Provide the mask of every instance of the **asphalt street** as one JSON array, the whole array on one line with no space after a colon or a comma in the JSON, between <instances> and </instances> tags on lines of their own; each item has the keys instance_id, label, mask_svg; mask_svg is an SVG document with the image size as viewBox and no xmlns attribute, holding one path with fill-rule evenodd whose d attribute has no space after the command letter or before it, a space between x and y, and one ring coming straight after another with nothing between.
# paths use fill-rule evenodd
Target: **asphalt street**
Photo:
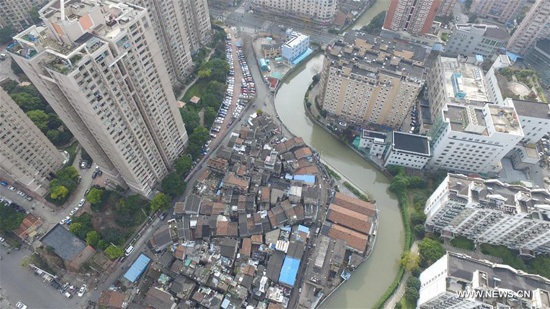
<instances>
[{"instance_id":1,"label":"asphalt street","mask_svg":"<svg viewBox=\"0 0 550 309\"><path fill-rule=\"evenodd\" d=\"M39 276L34 274L34 272L20 266L21 260L26 256L32 254L32 252L23 248L19 250L12 250L8 255L5 246L0 246L0 254L1 258L0 267L0 294L7 298L13 304L21 301L30 308L40 308L65 309L80 308L85 299L74 296L70 299L68 299L52 287Z\"/></svg>"}]
</instances>

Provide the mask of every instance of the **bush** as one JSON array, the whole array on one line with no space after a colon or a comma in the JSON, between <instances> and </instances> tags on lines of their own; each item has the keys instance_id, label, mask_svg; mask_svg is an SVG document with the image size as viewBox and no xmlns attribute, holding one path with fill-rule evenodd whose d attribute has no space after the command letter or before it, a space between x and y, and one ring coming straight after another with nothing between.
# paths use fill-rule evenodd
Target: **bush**
<instances>
[{"instance_id":1,"label":"bush","mask_svg":"<svg viewBox=\"0 0 550 309\"><path fill-rule=\"evenodd\" d=\"M404 297L406 298L407 302L411 303L412 304L416 304L417 301L419 297L419 291L415 288L411 287L407 287L405 291Z\"/></svg>"},{"instance_id":2,"label":"bush","mask_svg":"<svg viewBox=\"0 0 550 309\"><path fill-rule=\"evenodd\" d=\"M425 228L423 224L418 224L414 226L413 230L416 237L420 239L424 237L425 235Z\"/></svg>"},{"instance_id":3,"label":"bush","mask_svg":"<svg viewBox=\"0 0 550 309\"><path fill-rule=\"evenodd\" d=\"M428 265L430 265L438 260L446 254L446 252L442 245L436 240L429 238L425 238L418 243L419 252L424 262Z\"/></svg>"},{"instance_id":4,"label":"bush","mask_svg":"<svg viewBox=\"0 0 550 309\"><path fill-rule=\"evenodd\" d=\"M417 289L417 290L420 289L421 285L421 281L417 278L413 276L412 276L407 279L406 284L407 287L411 287Z\"/></svg>"},{"instance_id":5,"label":"bush","mask_svg":"<svg viewBox=\"0 0 550 309\"><path fill-rule=\"evenodd\" d=\"M365 201L369 201L368 197L363 194L349 183L348 182L344 182L343 185L349 190L358 198L361 200Z\"/></svg>"},{"instance_id":6,"label":"bush","mask_svg":"<svg viewBox=\"0 0 550 309\"><path fill-rule=\"evenodd\" d=\"M475 246L473 241L461 236L457 236L451 240L450 243L453 247L459 248L465 250L473 251L475 250Z\"/></svg>"},{"instance_id":7,"label":"bush","mask_svg":"<svg viewBox=\"0 0 550 309\"><path fill-rule=\"evenodd\" d=\"M105 249L105 253L111 260L115 259L124 255L124 250L117 246L111 245Z\"/></svg>"}]
</instances>

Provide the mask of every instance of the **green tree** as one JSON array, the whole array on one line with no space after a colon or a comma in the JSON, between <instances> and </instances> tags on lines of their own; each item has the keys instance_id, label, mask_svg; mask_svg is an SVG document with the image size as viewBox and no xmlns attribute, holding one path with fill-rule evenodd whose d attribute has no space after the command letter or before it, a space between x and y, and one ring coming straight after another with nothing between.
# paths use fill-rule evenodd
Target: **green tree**
<instances>
[{"instance_id":1,"label":"green tree","mask_svg":"<svg viewBox=\"0 0 550 309\"><path fill-rule=\"evenodd\" d=\"M17 92L19 93L14 93L10 94L10 97L26 112L32 110L43 109L43 105L41 99L38 97L32 96L31 94L24 92Z\"/></svg>"},{"instance_id":2,"label":"green tree","mask_svg":"<svg viewBox=\"0 0 550 309\"><path fill-rule=\"evenodd\" d=\"M96 204L101 203L104 190L96 188L92 188L86 197L86 200L92 204Z\"/></svg>"},{"instance_id":3,"label":"green tree","mask_svg":"<svg viewBox=\"0 0 550 309\"><path fill-rule=\"evenodd\" d=\"M427 237L418 243L419 251L422 258L429 265L430 265L438 260L446 254L446 252L442 245L436 240Z\"/></svg>"},{"instance_id":4,"label":"green tree","mask_svg":"<svg viewBox=\"0 0 550 309\"><path fill-rule=\"evenodd\" d=\"M104 240L109 243L113 243L117 245L118 245L122 244L124 239L123 234L120 229L114 228L103 228L105 229L101 230L101 235Z\"/></svg>"},{"instance_id":5,"label":"green tree","mask_svg":"<svg viewBox=\"0 0 550 309\"><path fill-rule=\"evenodd\" d=\"M63 125L63 123L55 113L49 113L48 116L48 129L52 130L56 130Z\"/></svg>"},{"instance_id":6,"label":"green tree","mask_svg":"<svg viewBox=\"0 0 550 309\"><path fill-rule=\"evenodd\" d=\"M217 111L213 108L208 106L208 107L205 108L204 115L204 123L206 127L211 127L211 126L213 123L217 116Z\"/></svg>"},{"instance_id":7,"label":"green tree","mask_svg":"<svg viewBox=\"0 0 550 309\"><path fill-rule=\"evenodd\" d=\"M176 160L175 165L176 172L180 177L184 175L189 171L191 170L192 166L192 159L189 155L185 154L181 156Z\"/></svg>"},{"instance_id":8,"label":"green tree","mask_svg":"<svg viewBox=\"0 0 550 309\"><path fill-rule=\"evenodd\" d=\"M56 199L60 200L64 199L69 192L69 191L65 186L61 185L55 185L56 178L51 183L51 193L50 195L52 199Z\"/></svg>"},{"instance_id":9,"label":"green tree","mask_svg":"<svg viewBox=\"0 0 550 309\"><path fill-rule=\"evenodd\" d=\"M423 212L414 210L416 211L413 211L410 216L411 223L414 225L422 224L424 223L426 219L426 215Z\"/></svg>"},{"instance_id":10,"label":"green tree","mask_svg":"<svg viewBox=\"0 0 550 309\"><path fill-rule=\"evenodd\" d=\"M200 152L203 146L206 142L206 141L210 139L209 132L206 128L200 126L196 128L195 129L189 138L189 144L187 149L187 153L191 155L193 159L196 159L200 157Z\"/></svg>"},{"instance_id":11,"label":"green tree","mask_svg":"<svg viewBox=\"0 0 550 309\"><path fill-rule=\"evenodd\" d=\"M73 222L70 226L69 230L70 230L71 233L80 237L79 235L82 234L82 233L84 229L83 224L77 222L75 223Z\"/></svg>"},{"instance_id":12,"label":"green tree","mask_svg":"<svg viewBox=\"0 0 550 309\"><path fill-rule=\"evenodd\" d=\"M409 183L407 177L403 175L398 175L393 178L389 188L390 190L391 191L395 193L404 192L407 187Z\"/></svg>"},{"instance_id":13,"label":"green tree","mask_svg":"<svg viewBox=\"0 0 550 309\"><path fill-rule=\"evenodd\" d=\"M10 66L15 75L20 75L24 73L20 66L12 59L11 62Z\"/></svg>"},{"instance_id":14,"label":"green tree","mask_svg":"<svg viewBox=\"0 0 550 309\"><path fill-rule=\"evenodd\" d=\"M369 24L362 27L361 30L362 31L372 35L380 35L380 32L383 25L386 14L386 11L383 11L379 13L374 17L373 17Z\"/></svg>"},{"instance_id":15,"label":"green tree","mask_svg":"<svg viewBox=\"0 0 550 309\"><path fill-rule=\"evenodd\" d=\"M33 7L29 10L29 14L33 22L33 23L37 24L41 22L41 19L39 14L38 9L37 7Z\"/></svg>"},{"instance_id":16,"label":"green tree","mask_svg":"<svg viewBox=\"0 0 550 309\"><path fill-rule=\"evenodd\" d=\"M162 210L166 210L170 202L170 198L162 193L159 193L151 200L150 207L152 211Z\"/></svg>"},{"instance_id":17,"label":"green tree","mask_svg":"<svg viewBox=\"0 0 550 309\"><path fill-rule=\"evenodd\" d=\"M41 110L33 110L26 112L26 114L41 131L43 131L47 128L48 124L48 120L49 118L47 114L43 111Z\"/></svg>"},{"instance_id":18,"label":"green tree","mask_svg":"<svg viewBox=\"0 0 550 309\"><path fill-rule=\"evenodd\" d=\"M473 0L466 0L464 3L467 10L470 10L471 6L473 2Z\"/></svg>"},{"instance_id":19,"label":"green tree","mask_svg":"<svg viewBox=\"0 0 550 309\"><path fill-rule=\"evenodd\" d=\"M185 124L186 130L189 136L190 135L191 135L194 130L199 126L200 122L200 118L197 112L193 111L188 108L183 108L185 109L180 109L180 113L183 121Z\"/></svg>"},{"instance_id":20,"label":"green tree","mask_svg":"<svg viewBox=\"0 0 550 309\"><path fill-rule=\"evenodd\" d=\"M4 232L8 232L13 230L19 227L25 216L22 212L17 212L14 208L5 206L0 204L0 230Z\"/></svg>"},{"instance_id":21,"label":"green tree","mask_svg":"<svg viewBox=\"0 0 550 309\"><path fill-rule=\"evenodd\" d=\"M179 176L175 173L171 173L164 178L161 183L161 185L162 191L171 196L175 196L179 195L183 193L185 189L185 185L180 176Z\"/></svg>"},{"instance_id":22,"label":"green tree","mask_svg":"<svg viewBox=\"0 0 550 309\"><path fill-rule=\"evenodd\" d=\"M414 304L412 305L415 307L416 307L416 303L419 297L419 292L416 288L412 287L407 287L404 295L408 303Z\"/></svg>"},{"instance_id":23,"label":"green tree","mask_svg":"<svg viewBox=\"0 0 550 309\"><path fill-rule=\"evenodd\" d=\"M48 130L46 133L47 138L54 144L58 144L57 143L60 137L60 132L57 130Z\"/></svg>"},{"instance_id":24,"label":"green tree","mask_svg":"<svg viewBox=\"0 0 550 309\"><path fill-rule=\"evenodd\" d=\"M421 238L425 236L425 228L423 224L418 224L414 226L413 231L415 235L419 238Z\"/></svg>"},{"instance_id":25,"label":"green tree","mask_svg":"<svg viewBox=\"0 0 550 309\"><path fill-rule=\"evenodd\" d=\"M91 246L95 248L97 248L98 243L101 239L101 235L96 231L91 231L86 234L86 243Z\"/></svg>"},{"instance_id":26,"label":"green tree","mask_svg":"<svg viewBox=\"0 0 550 309\"><path fill-rule=\"evenodd\" d=\"M407 285L405 286L414 288L418 290L419 290L421 286L421 281L417 278L413 276L411 276L407 279L406 284Z\"/></svg>"},{"instance_id":27,"label":"green tree","mask_svg":"<svg viewBox=\"0 0 550 309\"><path fill-rule=\"evenodd\" d=\"M408 251L404 252L401 259L401 263L405 269L407 271L411 271L417 268L418 268L420 261L420 256L413 252Z\"/></svg>"},{"instance_id":28,"label":"green tree","mask_svg":"<svg viewBox=\"0 0 550 309\"><path fill-rule=\"evenodd\" d=\"M260 109L256 109L258 110L256 112L258 116L261 116L263 113L264 112Z\"/></svg>"},{"instance_id":29,"label":"green tree","mask_svg":"<svg viewBox=\"0 0 550 309\"><path fill-rule=\"evenodd\" d=\"M16 81L9 79L7 79L7 80L3 82L1 86L6 92L10 93L13 91L18 87L19 83ZM13 63L13 60L12 61Z\"/></svg>"},{"instance_id":30,"label":"green tree","mask_svg":"<svg viewBox=\"0 0 550 309\"><path fill-rule=\"evenodd\" d=\"M2 28L0 28L0 45L2 45L11 41L12 40L12 36L16 33L15 32L12 26L10 25L7 26Z\"/></svg>"},{"instance_id":31,"label":"green tree","mask_svg":"<svg viewBox=\"0 0 550 309\"><path fill-rule=\"evenodd\" d=\"M211 75L211 69L206 69L202 70L199 70L198 72L198 76L200 79L209 78Z\"/></svg>"},{"instance_id":32,"label":"green tree","mask_svg":"<svg viewBox=\"0 0 550 309\"><path fill-rule=\"evenodd\" d=\"M108 258L112 260L120 257L124 255L124 250L118 246L110 245L105 249L105 253L108 257Z\"/></svg>"},{"instance_id":33,"label":"green tree","mask_svg":"<svg viewBox=\"0 0 550 309\"><path fill-rule=\"evenodd\" d=\"M97 249L104 250L109 246L109 242L108 244L105 240L101 239L100 239L97 244Z\"/></svg>"}]
</instances>

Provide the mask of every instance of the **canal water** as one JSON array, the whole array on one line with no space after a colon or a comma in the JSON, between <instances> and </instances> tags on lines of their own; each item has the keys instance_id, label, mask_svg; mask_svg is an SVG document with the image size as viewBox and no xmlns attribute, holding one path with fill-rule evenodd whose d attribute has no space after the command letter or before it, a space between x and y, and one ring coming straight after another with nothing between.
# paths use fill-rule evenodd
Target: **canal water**
<instances>
[{"instance_id":1,"label":"canal water","mask_svg":"<svg viewBox=\"0 0 550 309\"><path fill-rule=\"evenodd\" d=\"M356 271L350 279L323 304L321 308L371 308L393 281L399 268L399 262L404 244L404 230L396 198L388 190L389 180L371 165L341 142L316 125L306 116L303 101L305 93L315 74L319 73L322 67L323 55L318 55L292 74L282 86L276 95L275 102L278 114L283 122L293 134L303 137L304 141L318 151L327 163L376 200L379 211L379 221L380 225L376 245L371 257ZM379 0L371 9L377 12L367 11L358 22L368 24L367 16L371 18L381 11L386 10L389 4L389 0Z\"/></svg>"}]
</instances>

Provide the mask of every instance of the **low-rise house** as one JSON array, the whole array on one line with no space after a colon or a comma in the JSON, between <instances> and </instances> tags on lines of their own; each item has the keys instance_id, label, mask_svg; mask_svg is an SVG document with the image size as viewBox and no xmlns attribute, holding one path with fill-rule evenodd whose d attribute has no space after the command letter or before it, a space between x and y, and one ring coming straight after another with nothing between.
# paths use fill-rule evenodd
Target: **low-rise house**
<instances>
[{"instance_id":1,"label":"low-rise house","mask_svg":"<svg viewBox=\"0 0 550 309\"><path fill-rule=\"evenodd\" d=\"M104 290L101 294L101 295L98 301L99 306L100 306L107 309L119 309L123 308L124 303L126 296L125 294L116 291L110 290Z\"/></svg>"},{"instance_id":2,"label":"low-rise house","mask_svg":"<svg viewBox=\"0 0 550 309\"><path fill-rule=\"evenodd\" d=\"M20 225L17 229L13 230L13 233L20 238L20 239L25 240L30 237L34 237L36 234L36 230L42 225L43 221L39 218L29 213L22 221Z\"/></svg>"}]
</instances>

